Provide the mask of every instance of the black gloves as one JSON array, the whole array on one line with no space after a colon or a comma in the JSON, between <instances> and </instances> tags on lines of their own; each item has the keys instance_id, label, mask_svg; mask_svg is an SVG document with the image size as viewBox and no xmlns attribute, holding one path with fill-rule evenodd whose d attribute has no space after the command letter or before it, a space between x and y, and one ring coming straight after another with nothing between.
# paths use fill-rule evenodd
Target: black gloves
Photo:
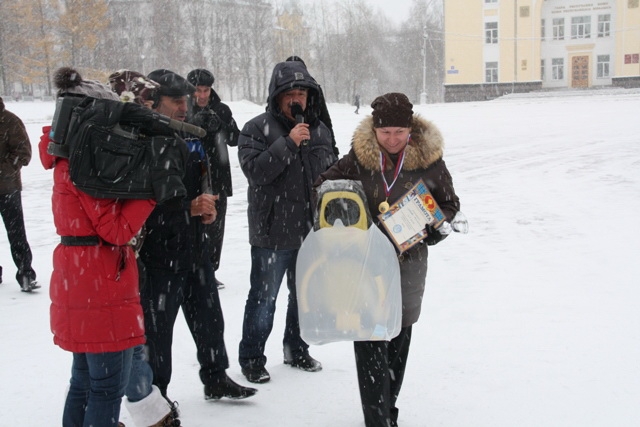
<instances>
[{"instance_id":1,"label":"black gloves","mask_svg":"<svg viewBox=\"0 0 640 427\"><path fill-rule=\"evenodd\" d=\"M152 154L152 160L150 168L150 174L151 182L157 204L165 203L173 199L182 199L188 194L182 180L188 155L188 149L183 140L172 137L167 137L157 136L152 138L150 145L150 149Z\"/></svg>"},{"instance_id":2,"label":"black gloves","mask_svg":"<svg viewBox=\"0 0 640 427\"><path fill-rule=\"evenodd\" d=\"M430 224L425 224L427 235L427 236L424 240L425 243L430 246L434 245L445 239L449 235L447 234L441 234L438 230L433 228Z\"/></svg>"},{"instance_id":3,"label":"black gloves","mask_svg":"<svg viewBox=\"0 0 640 427\"><path fill-rule=\"evenodd\" d=\"M193 120L193 124L206 130L207 134L212 136L222 127L222 122L218 115L213 111L209 109L204 109L194 115Z\"/></svg>"}]
</instances>

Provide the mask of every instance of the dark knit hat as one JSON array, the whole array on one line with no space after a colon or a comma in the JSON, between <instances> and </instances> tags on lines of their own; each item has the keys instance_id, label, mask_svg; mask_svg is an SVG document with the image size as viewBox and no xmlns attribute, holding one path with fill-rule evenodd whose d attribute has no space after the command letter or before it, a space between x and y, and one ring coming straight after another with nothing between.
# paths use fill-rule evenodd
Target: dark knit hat
<instances>
[{"instance_id":1,"label":"dark knit hat","mask_svg":"<svg viewBox=\"0 0 640 427\"><path fill-rule=\"evenodd\" d=\"M58 90L57 96L63 96L67 94L92 97L94 98L118 100L118 96L107 86L95 80L87 80L83 79L77 70L69 67L60 67L54 74L53 78L54 84Z\"/></svg>"},{"instance_id":2,"label":"dark knit hat","mask_svg":"<svg viewBox=\"0 0 640 427\"><path fill-rule=\"evenodd\" d=\"M213 86L215 80L213 74L209 71L205 69L194 69L187 74L187 79L192 85L197 86L209 86L209 87Z\"/></svg>"},{"instance_id":3,"label":"dark knit hat","mask_svg":"<svg viewBox=\"0 0 640 427\"><path fill-rule=\"evenodd\" d=\"M387 127L403 127L410 128L412 123L413 107L407 96L401 93L388 93L378 97L371 104L372 109L373 123L374 128Z\"/></svg>"},{"instance_id":4,"label":"dark knit hat","mask_svg":"<svg viewBox=\"0 0 640 427\"><path fill-rule=\"evenodd\" d=\"M159 84L140 73L135 71L127 70L122 69L115 72L109 76L109 81L113 91L120 96L120 100L127 102L134 102L142 105L146 101L154 100L155 91L160 88Z\"/></svg>"},{"instance_id":5,"label":"dark knit hat","mask_svg":"<svg viewBox=\"0 0 640 427\"><path fill-rule=\"evenodd\" d=\"M160 69L158 70L154 70L146 76L160 85L157 94L162 96L177 97L185 96L193 94L196 88L183 77L167 69Z\"/></svg>"}]
</instances>

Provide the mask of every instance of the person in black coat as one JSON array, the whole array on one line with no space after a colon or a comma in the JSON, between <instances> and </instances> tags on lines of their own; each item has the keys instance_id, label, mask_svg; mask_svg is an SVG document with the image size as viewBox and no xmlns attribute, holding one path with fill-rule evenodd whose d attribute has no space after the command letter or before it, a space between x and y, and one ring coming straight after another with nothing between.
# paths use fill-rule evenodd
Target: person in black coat
<instances>
[{"instance_id":1,"label":"person in black coat","mask_svg":"<svg viewBox=\"0 0 640 427\"><path fill-rule=\"evenodd\" d=\"M238 138L240 132L232 115L231 109L221 101L220 97L212 87L215 79L212 73L205 69L194 69L188 73L187 79L196 89L194 96L190 100L190 108L187 121L206 130L208 134L201 140L209 159L213 194L218 195L216 221L207 227L210 240L209 250L214 272L219 268L224 235L225 221L227 206L227 198L232 196L232 179L227 146L233 147L237 146ZM219 290L224 288L224 284L213 276Z\"/></svg>"},{"instance_id":2,"label":"person in black coat","mask_svg":"<svg viewBox=\"0 0 640 427\"><path fill-rule=\"evenodd\" d=\"M147 281L141 293L150 363L153 370L154 382L165 397L172 373L172 362L171 353L174 324L181 307L190 331L196 344L200 378L204 386L204 399L219 399L223 397L241 399L254 395L257 390L237 384L225 373L229 365L224 339L224 320L217 288L214 282L205 227L216 220L215 195L204 192L202 183L206 178L208 168L207 157L200 141L182 134L176 136L185 137L189 150L183 182L187 192L186 198L157 205L146 223L147 234L140 252L140 256L146 268ZM168 70L156 70L147 76L159 84L160 88L154 92L153 110L172 119L184 121L187 115L187 97L196 90L186 79Z\"/></svg>"},{"instance_id":3,"label":"person in black coat","mask_svg":"<svg viewBox=\"0 0 640 427\"><path fill-rule=\"evenodd\" d=\"M245 308L242 339L239 346L239 361L244 375L250 382L261 383L271 380L266 367L265 345L272 329L277 297L282 280L286 272L289 298L283 343L285 364L307 371L319 371L323 366L309 355L308 346L300 337L295 280L295 269L298 250L313 224L313 210L311 204L312 185L317 177L338 159L333 151L330 131L319 118L320 108L318 85L301 62L287 61L275 65L270 83L267 111L248 121L242 129L238 144L238 154L241 167L248 181L248 217L252 264L250 279L251 285Z\"/></svg>"}]
</instances>

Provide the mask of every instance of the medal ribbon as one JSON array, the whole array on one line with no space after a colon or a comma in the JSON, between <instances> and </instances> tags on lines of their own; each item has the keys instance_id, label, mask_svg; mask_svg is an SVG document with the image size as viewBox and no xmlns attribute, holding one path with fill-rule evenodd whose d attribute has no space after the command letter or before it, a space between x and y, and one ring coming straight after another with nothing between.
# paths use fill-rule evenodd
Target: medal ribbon
<instances>
[{"instance_id":1,"label":"medal ribbon","mask_svg":"<svg viewBox=\"0 0 640 427\"><path fill-rule=\"evenodd\" d=\"M396 162L396 167L394 173L394 177L393 182L389 185L384 174L386 166L386 158L381 150L380 155L380 159L381 173L385 188L385 194L387 199L389 198L390 192L396 181L402 168L404 161L405 154L405 150L403 150L397 163Z\"/></svg>"}]
</instances>

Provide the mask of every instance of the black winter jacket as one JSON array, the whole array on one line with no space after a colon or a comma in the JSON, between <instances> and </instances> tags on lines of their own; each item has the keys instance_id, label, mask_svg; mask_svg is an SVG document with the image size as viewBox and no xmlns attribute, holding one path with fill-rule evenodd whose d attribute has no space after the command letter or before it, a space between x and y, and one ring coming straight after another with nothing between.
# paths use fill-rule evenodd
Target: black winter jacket
<instances>
[{"instance_id":1,"label":"black winter jacket","mask_svg":"<svg viewBox=\"0 0 640 427\"><path fill-rule=\"evenodd\" d=\"M156 206L144 225L147 233L140 252L141 259L147 268L167 270L173 272L194 271L201 266L203 259L208 258L208 251L207 236L200 216L191 216L191 201L202 193L202 185L203 175L206 171L206 157L199 140L191 140L186 142L189 147L189 155L187 159L183 181L187 191L187 197L180 201L174 201Z\"/></svg>"},{"instance_id":2,"label":"black winter jacket","mask_svg":"<svg viewBox=\"0 0 640 427\"><path fill-rule=\"evenodd\" d=\"M206 130L208 134L201 140L209 158L212 182L212 189L214 194L224 193L228 197L232 197L232 179L227 146L234 147L238 145L238 137L240 132L234 119L230 108L222 102L218 94L212 88L209 103L206 107L200 107L194 103L191 107L187 121Z\"/></svg>"},{"instance_id":3,"label":"black winter jacket","mask_svg":"<svg viewBox=\"0 0 640 427\"><path fill-rule=\"evenodd\" d=\"M252 246L279 249L298 249L312 226L313 218L311 203L311 188L316 178L337 160L332 148L330 130L319 120L318 85L303 65L294 61L278 63L274 69L270 84L267 111L246 123L240 134L238 145L238 153L240 164L249 184L248 197L249 240ZM297 146L288 136L295 123L291 123L281 112L277 103L277 95L296 86L308 88L307 107L304 112L305 120L310 126L311 140L305 145Z\"/></svg>"}]
</instances>

